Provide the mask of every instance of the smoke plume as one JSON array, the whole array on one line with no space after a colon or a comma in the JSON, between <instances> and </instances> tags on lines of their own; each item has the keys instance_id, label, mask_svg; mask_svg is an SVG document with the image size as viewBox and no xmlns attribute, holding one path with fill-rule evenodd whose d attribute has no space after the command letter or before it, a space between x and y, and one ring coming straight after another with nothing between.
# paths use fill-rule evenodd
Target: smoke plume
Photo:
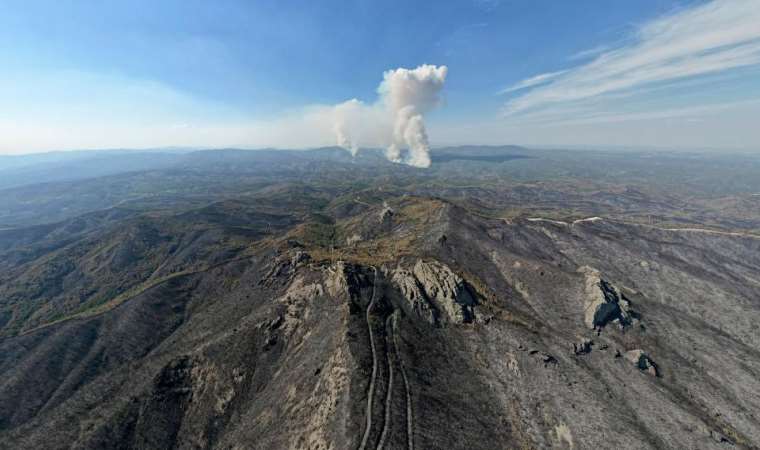
<instances>
[{"instance_id":1,"label":"smoke plume","mask_svg":"<svg viewBox=\"0 0 760 450\"><path fill-rule=\"evenodd\" d=\"M414 69L402 68L386 71L377 91L379 96L377 102L369 106L358 100L353 99L335 106L332 112L332 128L337 144L355 155L362 144L380 142L386 147L386 157L393 162L402 163L418 167L429 167L431 162L429 151L429 143L423 115L440 104L440 93L447 74L447 66L422 65Z\"/></svg>"}]
</instances>

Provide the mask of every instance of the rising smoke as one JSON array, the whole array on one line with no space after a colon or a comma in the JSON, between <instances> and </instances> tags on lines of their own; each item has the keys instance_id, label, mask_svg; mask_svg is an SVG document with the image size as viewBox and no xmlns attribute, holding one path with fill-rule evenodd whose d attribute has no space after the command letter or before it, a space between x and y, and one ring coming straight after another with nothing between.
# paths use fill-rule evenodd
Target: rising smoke
<instances>
[{"instance_id":1,"label":"rising smoke","mask_svg":"<svg viewBox=\"0 0 760 450\"><path fill-rule=\"evenodd\" d=\"M389 160L418 167L430 167L429 143L423 115L440 104L440 93L447 74L447 66L422 65L414 69L402 68L386 71L378 90L379 99L372 106L355 99L336 105L332 112L333 120L332 129L338 145L356 155L359 147L367 142L381 141L386 147L386 155Z\"/></svg>"}]
</instances>

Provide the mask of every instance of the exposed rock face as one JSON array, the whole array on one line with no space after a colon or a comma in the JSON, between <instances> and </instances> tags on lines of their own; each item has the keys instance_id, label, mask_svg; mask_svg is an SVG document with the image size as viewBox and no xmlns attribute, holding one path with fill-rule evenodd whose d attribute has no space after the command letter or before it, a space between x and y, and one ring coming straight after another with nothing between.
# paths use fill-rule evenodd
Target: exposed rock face
<instances>
[{"instance_id":1,"label":"exposed rock face","mask_svg":"<svg viewBox=\"0 0 760 450\"><path fill-rule=\"evenodd\" d=\"M658 376L657 366L642 349L635 349L625 353L625 358L632 363L637 366L638 369L644 371L653 376Z\"/></svg>"},{"instance_id":2,"label":"exposed rock face","mask_svg":"<svg viewBox=\"0 0 760 450\"><path fill-rule=\"evenodd\" d=\"M346 238L346 245L351 246L355 245L363 240L361 235L359 233L355 233L350 236Z\"/></svg>"},{"instance_id":3,"label":"exposed rock face","mask_svg":"<svg viewBox=\"0 0 760 450\"><path fill-rule=\"evenodd\" d=\"M349 290L348 281L346 277L346 265L341 260L333 266L327 269L325 280L325 287L328 293L333 297L339 297L343 295L347 296Z\"/></svg>"},{"instance_id":4,"label":"exposed rock face","mask_svg":"<svg viewBox=\"0 0 760 450\"><path fill-rule=\"evenodd\" d=\"M300 250L297 250L294 254L291 260L291 264L293 267L297 267L310 261L311 257L308 253Z\"/></svg>"},{"instance_id":5,"label":"exposed rock face","mask_svg":"<svg viewBox=\"0 0 760 450\"><path fill-rule=\"evenodd\" d=\"M437 320L437 312L434 307L427 298L422 288L419 284L412 271L400 267L393 271L392 279L393 283L399 288L414 314L431 324L435 324Z\"/></svg>"},{"instance_id":6,"label":"exposed rock face","mask_svg":"<svg viewBox=\"0 0 760 450\"><path fill-rule=\"evenodd\" d=\"M585 266L579 270L586 275L584 304L585 316L585 323L589 328L602 330L610 321L616 323L622 328L631 324L637 314L632 311L629 300L612 284L601 278L598 270Z\"/></svg>"},{"instance_id":7,"label":"exposed rock face","mask_svg":"<svg viewBox=\"0 0 760 450\"><path fill-rule=\"evenodd\" d=\"M393 217L394 213L393 209L385 202L383 204L383 208L380 213L380 218L382 222L390 221Z\"/></svg>"},{"instance_id":8,"label":"exposed rock face","mask_svg":"<svg viewBox=\"0 0 760 450\"><path fill-rule=\"evenodd\" d=\"M383 203L383 208L380 213L380 229L385 232L389 232L392 230L394 221L394 211L387 203Z\"/></svg>"},{"instance_id":9,"label":"exposed rock face","mask_svg":"<svg viewBox=\"0 0 760 450\"><path fill-rule=\"evenodd\" d=\"M476 300L461 277L456 274L447 266L437 262L426 262L418 259L411 271L400 267L393 272L392 280L399 288L408 302L413 312L430 323L436 325L447 323L468 323L474 321Z\"/></svg>"},{"instance_id":10,"label":"exposed rock face","mask_svg":"<svg viewBox=\"0 0 760 450\"><path fill-rule=\"evenodd\" d=\"M286 335L291 335L300 324L309 319L310 309L309 304L316 298L324 295L324 289L321 284L313 283L308 283L303 277L297 276L291 283L284 295L275 301L284 305L286 313L283 326L283 330Z\"/></svg>"},{"instance_id":11,"label":"exposed rock face","mask_svg":"<svg viewBox=\"0 0 760 450\"><path fill-rule=\"evenodd\" d=\"M543 362L546 367L550 364L557 364L558 362L556 358L552 355L538 350L537 349L533 349L528 352L530 356L538 359Z\"/></svg>"},{"instance_id":12,"label":"exposed rock face","mask_svg":"<svg viewBox=\"0 0 760 450\"><path fill-rule=\"evenodd\" d=\"M593 341L589 339L584 339L577 343L573 343L573 349L575 355L580 355L590 353L593 345Z\"/></svg>"}]
</instances>

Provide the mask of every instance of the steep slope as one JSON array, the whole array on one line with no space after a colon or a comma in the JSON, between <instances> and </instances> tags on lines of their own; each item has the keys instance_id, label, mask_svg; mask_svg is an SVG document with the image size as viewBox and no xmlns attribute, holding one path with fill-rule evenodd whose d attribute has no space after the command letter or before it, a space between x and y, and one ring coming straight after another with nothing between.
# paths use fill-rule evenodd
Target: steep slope
<instances>
[{"instance_id":1,"label":"steep slope","mask_svg":"<svg viewBox=\"0 0 760 450\"><path fill-rule=\"evenodd\" d=\"M507 220L482 217L441 199L409 197L340 203L333 217L313 217L273 235L250 236L246 251L212 265L164 279L120 303L93 315L77 316L0 340L0 448L418 448L751 448L760 447L760 336L752 325L760 318L760 239L750 235L655 228L596 218L566 222L536 218ZM245 209L224 208L244 223L258 220ZM219 230L223 237L233 236L234 226ZM207 259L207 253L181 260Z\"/></svg>"},{"instance_id":2,"label":"steep slope","mask_svg":"<svg viewBox=\"0 0 760 450\"><path fill-rule=\"evenodd\" d=\"M113 210L90 214L57 224L0 232L0 268L4 269L0 275L0 336L24 332L75 315L87 314L120 302L168 278L199 271L239 256L254 242L271 233L273 228L286 229L296 223L295 216L262 211L256 205L227 201L212 204L203 208L174 214L140 214L136 212Z\"/></svg>"},{"instance_id":3,"label":"steep slope","mask_svg":"<svg viewBox=\"0 0 760 450\"><path fill-rule=\"evenodd\" d=\"M356 372L356 363L351 360L346 324L350 306L346 284L339 276L303 268L296 274L290 260L260 257L173 279L102 315L53 325L38 332L3 341L2 366L5 377L2 385L4 442L11 448L99 447L160 448L219 445L255 441L262 447L296 448L306 442L322 442L332 419L342 423L351 417L347 374ZM33 390L17 388L34 385L40 371L46 373L45 381ZM328 440L345 440L342 426ZM361 285L357 285L356 302L361 300ZM335 408L345 411L333 416Z\"/></svg>"},{"instance_id":4,"label":"steep slope","mask_svg":"<svg viewBox=\"0 0 760 450\"><path fill-rule=\"evenodd\" d=\"M540 220L507 223L474 221L465 214L451 210L447 246L439 250L440 257L480 277L498 296L507 301L504 308L526 316L530 325L523 330L496 319L489 324L472 351L482 354L489 368L483 373L505 404L538 409L520 412L533 445L541 447L566 441L580 448L617 446L624 448L708 448L718 442L756 448L760 439L757 426L758 402L758 334L752 325L760 313L757 272L760 238L683 230L671 231L594 219L568 223ZM536 355L546 368L536 370Z\"/></svg>"}]
</instances>

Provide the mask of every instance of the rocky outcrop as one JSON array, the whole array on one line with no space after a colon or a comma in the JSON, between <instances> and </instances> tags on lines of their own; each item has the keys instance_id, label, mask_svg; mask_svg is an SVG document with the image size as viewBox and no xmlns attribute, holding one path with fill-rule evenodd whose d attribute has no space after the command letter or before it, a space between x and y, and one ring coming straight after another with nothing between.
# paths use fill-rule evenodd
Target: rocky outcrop
<instances>
[{"instance_id":1,"label":"rocky outcrop","mask_svg":"<svg viewBox=\"0 0 760 450\"><path fill-rule=\"evenodd\" d=\"M302 323L309 319L311 312L309 305L313 300L324 295L325 291L322 284L309 282L302 276L296 276L284 294L275 301L285 306L284 324L282 324L283 333L288 336L292 335L295 330Z\"/></svg>"},{"instance_id":2,"label":"rocky outcrop","mask_svg":"<svg viewBox=\"0 0 760 450\"><path fill-rule=\"evenodd\" d=\"M423 289L414 275L413 271L399 267L393 272L392 281L401 292L405 300L408 302L406 306L416 315L429 323L434 324L437 322L438 313L425 294Z\"/></svg>"},{"instance_id":3,"label":"rocky outcrop","mask_svg":"<svg viewBox=\"0 0 760 450\"><path fill-rule=\"evenodd\" d=\"M394 216L395 214L393 210L388 204L384 202L379 218L380 222L380 231L385 232L391 232L393 228L394 224Z\"/></svg>"},{"instance_id":4,"label":"rocky outcrop","mask_svg":"<svg viewBox=\"0 0 760 450\"><path fill-rule=\"evenodd\" d=\"M541 351L536 349L529 350L529 355L539 360L544 363L545 367L551 364L557 364L558 362L556 358L552 355Z\"/></svg>"},{"instance_id":5,"label":"rocky outcrop","mask_svg":"<svg viewBox=\"0 0 760 450\"><path fill-rule=\"evenodd\" d=\"M306 252L301 250L296 250L291 259L291 265L294 267L299 267L307 263L311 260L311 256Z\"/></svg>"},{"instance_id":6,"label":"rocky outcrop","mask_svg":"<svg viewBox=\"0 0 760 450\"><path fill-rule=\"evenodd\" d=\"M656 364L651 359L643 350L639 349L635 349L625 353L624 355L626 359L633 364L640 370L645 372L653 376L658 376L658 370Z\"/></svg>"},{"instance_id":7,"label":"rocky outcrop","mask_svg":"<svg viewBox=\"0 0 760 450\"><path fill-rule=\"evenodd\" d=\"M437 262L426 262L418 259L412 269L398 268L393 272L392 281L401 291L408 303L409 308L418 316L432 324L437 325L448 323L454 323L459 324L472 322L475 318L475 308L477 301L464 280L447 266Z\"/></svg>"},{"instance_id":8,"label":"rocky outcrop","mask_svg":"<svg viewBox=\"0 0 760 450\"><path fill-rule=\"evenodd\" d=\"M380 218L381 222L391 221L394 214L394 213L393 209L386 203L388 202L383 202L383 207L380 213Z\"/></svg>"},{"instance_id":9,"label":"rocky outcrop","mask_svg":"<svg viewBox=\"0 0 760 450\"><path fill-rule=\"evenodd\" d=\"M349 296L349 282L346 275L346 266L344 262L339 261L327 269L324 283L327 293L332 297L338 298L344 295Z\"/></svg>"},{"instance_id":10,"label":"rocky outcrop","mask_svg":"<svg viewBox=\"0 0 760 450\"><path fill-rule=\"evenodd\" d=\"M363 240L362 236L358 233L354 233L346 238L346 245L349 246L353 246Z\"/></svg>"},{"instance_id":11,"label":"rocky outcrop","mask_svg":"<svg viewBox=\"0 0 760 450\"><path fill-rule=\"evenodd\" d=\"M577 343L573 343L573 351L575 355L581 355L586 354L591 352L594 342L589 339L583 339Z\"/></svg>"},{"instance_id":12,"label":"rocky outcrop","mask_svg":"<svg viewBox=\"0 0 760 450\"><path fill-rule=\"evenodd\" d=\"M584 323L591 329L600 330L611 322L619 325L621 329L632 324L638 315L631 308L630 301L616 287L606 280L602 279L599 271L589 267L583 267L579 270L585 275L584 300Z\"/></svg>"}]
</instances>

